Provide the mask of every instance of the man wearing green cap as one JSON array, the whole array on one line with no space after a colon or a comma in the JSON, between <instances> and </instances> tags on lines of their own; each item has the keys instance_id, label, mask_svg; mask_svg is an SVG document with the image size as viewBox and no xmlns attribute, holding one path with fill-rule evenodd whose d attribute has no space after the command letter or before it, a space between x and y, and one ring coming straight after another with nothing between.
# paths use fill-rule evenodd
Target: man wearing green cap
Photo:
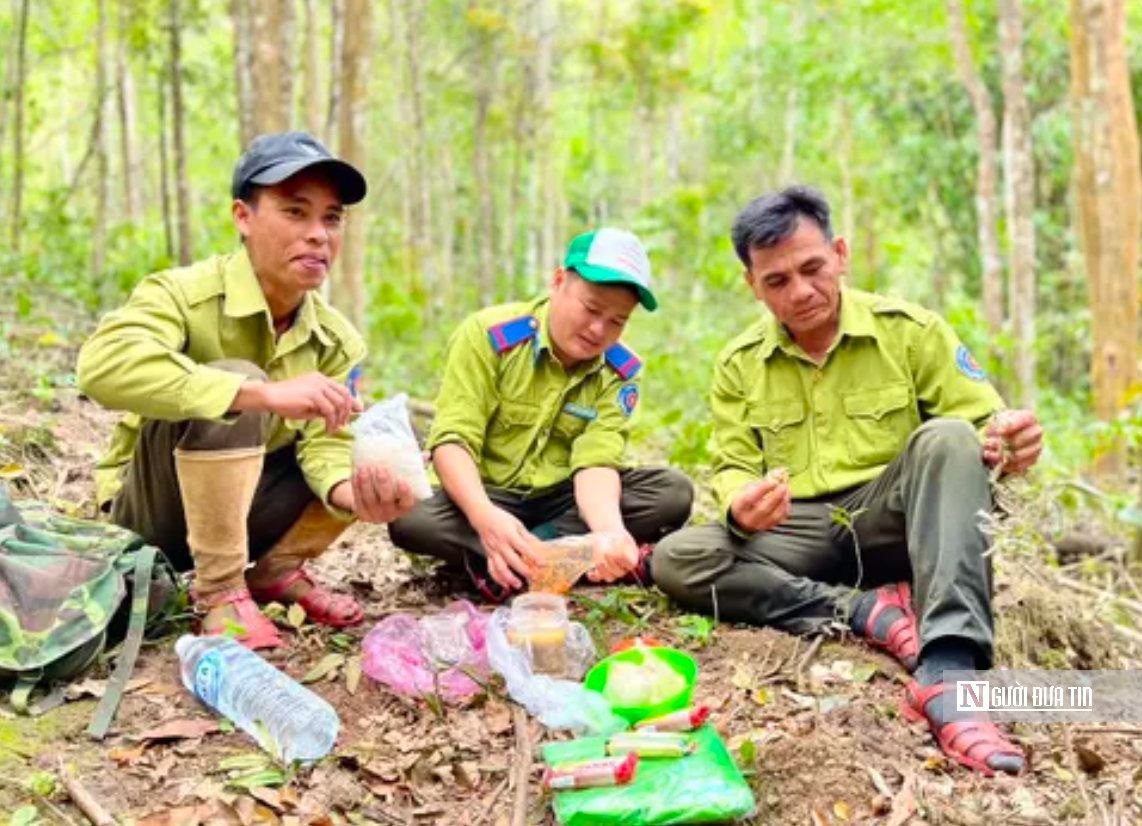
<instances>
[{"instance_id":1,"label":"man wearing green cap","mask_svg":"<svg viewBox=\"0 0 1142 826\"><path fill-rule=\"evenodd\" d=\"M442 489L389 528L396 546L466 568L480 590L496 602L520 587L542 557L536 538L592 533L598 536L592 579L609 582L628 577L646 583L649 545L686 522L692 505L692 485L686 476L670 468L632 468L625 457L632 417L638 405L642 362L618 340L637 305L655 311L649 257L634 234L603 228L574 239L544 298L486 308L467 318L453 334L428 444Z\"/></svg>"},{"instance_id":2,"label":"man wearing green cap","mask_svg":"<svg viewBox=\"0 0 1142 826\"><path fill-rule=\"evenodd\" d=\"M109 452L96 469L97 499L113 520L161 548L179 570L195 570L192 592L205 634L237 629L240 641L252 648L273 648L282 642L275 625L258 611L257 602L298 602L312 621L333 626L354 625L364 619L361 606L314 583L302 564L325 551L353 518L385 523L410 511L414 500L407 486L381 467L352 468L347 419L361 408L350 385L366 352L360 336L318 293L341 247L346 207L366 197L365 177L305 132L290 132L257 137L238 161L231 185L233 220L243 242L239 251L144 278L123 308L108 314L81 350L77 371L81 391L107 408L128 412L115 431Z\"/></svg>"}]
</instances>

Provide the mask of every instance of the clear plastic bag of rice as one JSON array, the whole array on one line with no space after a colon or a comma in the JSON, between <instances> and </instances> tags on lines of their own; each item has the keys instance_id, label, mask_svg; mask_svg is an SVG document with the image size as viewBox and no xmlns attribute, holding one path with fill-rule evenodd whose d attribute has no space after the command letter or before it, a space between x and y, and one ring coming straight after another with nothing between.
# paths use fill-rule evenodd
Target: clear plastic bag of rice
<instances>
[{"instance_id":1,"label":"clear plastic bag of rice","mask_svg":"<svg viewBox=\"0 0 1142 826\"><path fill-rule=\"evenodd\" d=\"M432 491L420 449L411 424L407 406L408 395L401 393L391 398L375 404L363 413L352 426L354 441L352 455L354 468L366 465L379 465L387 468L398 478L408 482L412 493L418 500L431 497Z\"/></svg>"}]
</instances>

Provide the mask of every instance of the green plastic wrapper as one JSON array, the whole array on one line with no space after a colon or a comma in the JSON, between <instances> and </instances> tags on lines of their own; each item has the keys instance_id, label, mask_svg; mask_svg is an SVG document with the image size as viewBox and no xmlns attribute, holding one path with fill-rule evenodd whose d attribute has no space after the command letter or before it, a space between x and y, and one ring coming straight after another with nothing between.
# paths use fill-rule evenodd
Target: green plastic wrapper
<instances>
[{"instance_id":1,"label":"green plastic wrapper","mask_svg":"<svg viewBox=\"0 0 1142 826\"><path fill-rule=\"evenodd\" d=\"M629 785L555 792L553 805L558 822L564 826L666 826L670 824L699 824L725 822L750 815L756 808L751 790L714 729L707 724L693 733L696 752L680 758L640 759L634 779ZM544 747L544 759L550 765L594 759L605 757L606 737L593 737L549 744Z\"/></svg>"}]
</instances>

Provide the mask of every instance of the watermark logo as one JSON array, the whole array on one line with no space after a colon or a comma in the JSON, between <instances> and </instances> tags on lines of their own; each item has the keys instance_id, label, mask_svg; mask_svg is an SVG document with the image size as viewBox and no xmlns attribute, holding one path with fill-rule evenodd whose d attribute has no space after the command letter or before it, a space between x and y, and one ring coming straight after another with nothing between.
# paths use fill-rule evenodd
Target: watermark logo
<instances>
[{"instance_id":1,"label":"watermark logo","mask_svg":"<svg viewBox=\"0 0 1142 826\"><path fill-rule=\"evenodd\" d=\"M1142 670L1110 671L1017 671L997 670L980 672L946 671L943 676L945 684L954 684L956 691L944 693L946 720L972 713L986 713L989 719L998 722L1142 722Z\"/></svg>"}]
</instances>

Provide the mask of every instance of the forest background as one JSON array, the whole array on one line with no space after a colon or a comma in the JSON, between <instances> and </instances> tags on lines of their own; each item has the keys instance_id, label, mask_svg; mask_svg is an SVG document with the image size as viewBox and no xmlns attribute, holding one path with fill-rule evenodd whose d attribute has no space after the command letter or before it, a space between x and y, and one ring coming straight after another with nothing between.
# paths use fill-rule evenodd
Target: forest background
<instances>
[{"instance_id":1,"label":"forest background","mask_svg":"<svg viewBox=\"0 0 1142 826\"><path fill-rule=\"evenodd\" d=\"M626 338L648 363L638 443L692 470L705 464L710 426L706 397L716 352L761 311L748 292L727 236L735 212L759 192L796 181L819 186L834 204L836 229L851 242L851 285L913 299L945 314L1014 405L1036 407L1050 435L1042 483L1088 494L1125 528L1142 522L1132 458L1142 435L1139 394L1139 155L1135 90L1142 81L1142 3L1129 0L371 0L10 0L0 11L0 255L3 294L26 320L43 319L45 347L74 334L53 324L56 296L79 303L93 316L117 304L145 274L236 248L228 191L234 160L255 133L302 127L369 172L370 197L353 211L330 297L368 336L368 392L433 397L449 333L460 318L483 305L541 292L571 236L601 224L630 228L649 246L661 295L660 312L636 317ZM74 379L60 373L39 378L45 393ZM15 356L0 329L0 357Z\"/></svg>"}]
</instances>

